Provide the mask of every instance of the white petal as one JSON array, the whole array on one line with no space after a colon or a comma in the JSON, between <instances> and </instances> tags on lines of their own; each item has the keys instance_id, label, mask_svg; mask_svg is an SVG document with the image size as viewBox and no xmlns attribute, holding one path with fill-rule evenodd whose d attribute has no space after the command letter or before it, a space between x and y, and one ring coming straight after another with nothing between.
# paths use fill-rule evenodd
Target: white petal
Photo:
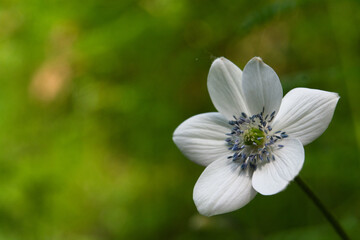
<instances>
[{"instance_id":1,"label":"white petal","mask_svg":"<svg viewBox=\"0 0 360 240\"><path fill-rule=\"evenodd\" d=\"M297 138L305 145L313 141L321 135L327 128L333 116L336 105L339 99L339 97L337 93L305 88L296 88L287 93L282 102L279 112L274 121L273 126L274 132L279 130L284 131L292 138Z\"/></svg>"},{"instance_id":2,"label":"white petal","mask_svg":"<svg viewBox=\"0 0 360 240\"><path fill-rule=\"evenodd\" d=\"M231 161L221 159L210 164L204 171L199 178L194 188L193 198L198 210L202 215L209 216L225 213L239 209L245 205L255 197L256 193L251 185L251 177L245 172L240 170L240 165Z\"/></svg>"},{"instance_id":3,"label":"white petal","mask_svg":"<svg viewBox=\"0 0 360 240\"><path fill-rule=\"evenodd\" d=\"M225 118L219 113L204 113L192 117L183 122L174 132L173 136L173 140L178 147L187 158L201 165L206 166L217 159L224 159L233 154L229 149L225 141L227 136L224 134L232 132L230 126Z\"/></svg>"},{"instance_id":4,"label":"white petal","mask_svg":"<svg viewBox=\"0 0 360 240\"><path fill-rule=\"evenodd\" d=\"M280 106L283 95L282 87L279 79L277 75L273 69L267 65L258 57L254 57L247 63L244 69L243 74L243 78L242 87L244 94L247 106L249 110L251 115L260 113L264 107L264 116L270 114L274 111L277 113Z\"/></svg>"},{"instance_id":5,"label":"white petal","mask_svg":"<svg viewBox=\"0 0 360 240\"><path fill-rule=\"evenodd\" d=\"M284 145L284 147L279 149L274 150L273 155L275 156L275 160L270 160L270 162L258 167L254 172L252 180L252 185L255 190L263 195L272 195L284 190L288 183L296 177L300 171L303 165L304 161L304 149L302 143L297 139L284 139L278 144Z\"/></svg>"},{"instance_id":6,"label":"white petal","mask_svg":"<svg viewBox=\"0 0 360 240\"><path fill-rule=\"evenodd\" d=\"M242 75L242 71L234 64L230 61L223 57L222 57L215 60L212 64L209 72L207 84L209 93L213 103L216 109L225 116L228 120L233 119L233 115L239 117L242 112L247 112L247 110L241 88Z\"/></svg>"}]
</instances>

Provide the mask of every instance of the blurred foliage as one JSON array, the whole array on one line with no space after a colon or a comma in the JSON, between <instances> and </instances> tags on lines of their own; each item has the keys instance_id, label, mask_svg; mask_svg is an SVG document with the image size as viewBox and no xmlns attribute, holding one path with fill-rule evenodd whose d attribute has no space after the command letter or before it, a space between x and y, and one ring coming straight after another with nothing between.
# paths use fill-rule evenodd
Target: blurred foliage
<instances>
[{"instance_id":1,"label":"blurred foliage","mask_svg":"<svg viewBox=\"0 0 360 240\"><path fill-rule=\"evenodd\" d=\"M124 0L118 1L96 0L81 1L61 0L2 0L0 4L0 190L0 239L13 240L64 239L77 240L125 239L337 239L336 235L321 214L294 183L286 191L271 197L258 195L251 203L239 211L210 218L199 216L192 201L192 189L203 168L187 160L172 143L172 131L183 121L193 115L214 110L206 89L207 72L214 57L225 56L241 67L253 56L260 56L278 72L285 92L295 87L308 87L338 92L341 97L332 122L322 137L306 147L306 161L301 174L339 220L352 237L360 235L360 182L359 178L360 110L359 105L360 79L360 1L303 1L299 0L267 1L142 0L136 1Z\"/></svg>"}]
</instances>

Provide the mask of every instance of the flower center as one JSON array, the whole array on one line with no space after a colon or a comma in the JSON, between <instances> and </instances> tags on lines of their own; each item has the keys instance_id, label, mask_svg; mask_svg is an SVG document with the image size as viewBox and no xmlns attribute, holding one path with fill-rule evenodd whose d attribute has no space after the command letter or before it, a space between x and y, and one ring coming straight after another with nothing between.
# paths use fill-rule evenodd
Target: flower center
<instances>
[{"instance_id":1,"label":"flower center","mask_svg":"<svg viewBox=\"0 0 360 240\"><path fill-rule=\"evenodd\" d=\"M234 116L234 120L229 121L229 125L233 126L231 133L227 133L228 138L225 139L229 146L229 150L234 151L233 155L227 157L240 164L242 170L246 170L249 166L251 170L255 170L259 164L265 164L275 159L274 150L285 147L277 142L289 136L284 132L280 131L273 133L270 124L275 116L275 110L272 114L264 116L264 107L262 112L249 117L243 112L239 118Z\"/></svg>"},{"instance_id":2,"label":"flower center","mask_svg":"<svg viewBox=\"0 0 360 240\"><path fill-rule=\"evenodd\" d=\"M264 132L257 128L249 128L251 129L247 129L244 133L244 135L243 137L245 145L256 145L258 146L263 145L263 144L265 140L265 136Z\"/></svg>"}]
</instances>

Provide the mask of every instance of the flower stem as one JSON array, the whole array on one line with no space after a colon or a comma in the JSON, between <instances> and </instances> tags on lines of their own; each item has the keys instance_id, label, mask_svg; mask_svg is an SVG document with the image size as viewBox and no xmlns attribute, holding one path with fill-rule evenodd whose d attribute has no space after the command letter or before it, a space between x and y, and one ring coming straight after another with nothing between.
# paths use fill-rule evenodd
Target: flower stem
<instances>
[{"instance_id":1,"label":"flower stem","mask_svg":"<svg viewBox=\"0 0 360 240\"><path fill-rule=\"evenodd\" d=\"M295 177L295 181L300 187L320 210L329 222L340 237L341 239L346 240L350 239L347 235L344 230L339 223L329 211L315 194L299 176Z\"/></svg>"}]
</instances>

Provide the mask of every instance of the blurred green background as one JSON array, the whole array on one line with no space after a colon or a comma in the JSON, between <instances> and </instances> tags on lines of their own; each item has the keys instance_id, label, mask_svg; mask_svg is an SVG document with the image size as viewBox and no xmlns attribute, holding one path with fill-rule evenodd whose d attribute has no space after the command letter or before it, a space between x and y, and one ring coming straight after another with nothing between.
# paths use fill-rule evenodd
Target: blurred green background
<instances>
[{"instance_id":1,"label":"blurred green background","mask_svg":"<svg viewBox=\"0 0 360 240\"><path fill-rule=\"evenodd\" d=\"M187 160L172 143L172 133L179 124L192 115L215 110L209 97L206 86L207 75L212 61L218 56L225 56L242 68L251 57L258 56L275 69L281 79L285 93L295 87L308 87L338 92L341 97L332 122L326 132L317 140L305 148L306 160L301 175L339 220L353 240L360 235L360 182L359 175L360 109L359 105L360 81L360 1L303 1L171 0L108 1L104 0L75 1L71 0L0 0L0 239L13 240L24 240L176 239L339 239L328 223L294 182L285 191L273 196L258 196L244 208L232 213L209 218L198 215L192 200L192 189L203 168Z\"/></svg>"}]
</instances>

